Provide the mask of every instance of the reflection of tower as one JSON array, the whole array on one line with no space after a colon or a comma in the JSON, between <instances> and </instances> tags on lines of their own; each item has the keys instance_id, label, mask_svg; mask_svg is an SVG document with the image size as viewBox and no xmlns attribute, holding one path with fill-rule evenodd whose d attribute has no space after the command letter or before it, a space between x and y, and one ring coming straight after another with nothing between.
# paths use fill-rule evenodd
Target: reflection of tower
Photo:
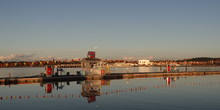
<instances>
[{"instance_id":1,"label":"reflection of tower","mask_svg":"<svg viewBox=\"0 0 220 110\"><path fill-rule=\"evenodd\" d=\"M84 81L80 84L82 84L82 91L81 93L83 97L87 97L88 103L95 102L96 100L96 96L100 96L101 94L101 86L105 85L106 86L110 85L110 80L87 80L85 81Z\"/></svg>"},{"instance_id":2,"label":"reflection of tower","mask_svg":"<svg viewBox=\"0 0 220 110\"><path fill-rule=\"evenodd\" d=\"M101 94L101 81L99 80L86 80L88 81L84 81L82 84L82 93L81 93L83 97L87 97L88 103L95 102L96 100L96 96L100 96Z\"/></svg>"},{"instance_id":3,"label":"reflection of tower","mask_svg":"<svg viewBox=\"0 0 220 110\"><path fill-rule=\"evenodd\" d=\"M168 77L166 79L166 84L170 85L171 81L171 79L172 78Z\"/></svg>"},{"instance_id":4,"label":"reflection of tower","mask_svg":"<svg viewBox=\"0 0 220 110\"><path fill-rule=\"evenodd\" d=\"M49 83L45 84L45 93L52 93L52 92L54 88L57 90L62 89L66 86L64 85L70 85L69 81L68 83L67 81L66 84L63 82L56 82L54 83Z\"/></svg>"},{"instance_id":5,"label":"reflection of tower","mask_svg":"<svg viewBox=\"0 0 220 110\"><path fill-rule=\"evenodd\" d=\"M52 84L46 84L45 88L45 92L48 93L52 93L52 88L53 90Z\"/></svg>"}]
</instances>

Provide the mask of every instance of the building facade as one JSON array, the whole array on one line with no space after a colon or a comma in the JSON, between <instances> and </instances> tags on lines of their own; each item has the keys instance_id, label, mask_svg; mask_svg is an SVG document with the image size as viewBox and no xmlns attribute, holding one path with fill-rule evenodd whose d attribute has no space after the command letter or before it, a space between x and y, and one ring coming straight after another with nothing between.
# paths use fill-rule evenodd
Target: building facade
<instances>
[{"instance_id":1,"label":"building facade","mask_svg":"<svg viewBox=\"0 0 220 110\"><path fill-rule=\"evenodd\" d=\"M139 60L138 63L138 65L150 65L151 64L149 60Z\"/></svg>"}]
</instances>

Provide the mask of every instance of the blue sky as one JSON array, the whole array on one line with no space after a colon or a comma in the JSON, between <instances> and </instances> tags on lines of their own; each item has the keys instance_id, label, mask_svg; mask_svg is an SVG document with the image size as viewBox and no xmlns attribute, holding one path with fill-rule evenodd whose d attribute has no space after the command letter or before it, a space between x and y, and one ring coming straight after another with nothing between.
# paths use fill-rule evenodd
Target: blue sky
<instances>
[{"instance_id":1,"label":"blue sky","mask_svg":"<svg viewBox=\"0 0 220 110\"><path fill-rule=\"evenodd\" d=\"M220 57L220 1L218 0L0 0L0 56L8 56L12 54L19 54L30 55L34 54L38 56L47 56L64 57L69 59L74 58L81 58L86 57L87 51L96 49L99 58L120 59L127 57L153 57L156 59L177 59L195 57Z\"/></svg>"}]
</instances>

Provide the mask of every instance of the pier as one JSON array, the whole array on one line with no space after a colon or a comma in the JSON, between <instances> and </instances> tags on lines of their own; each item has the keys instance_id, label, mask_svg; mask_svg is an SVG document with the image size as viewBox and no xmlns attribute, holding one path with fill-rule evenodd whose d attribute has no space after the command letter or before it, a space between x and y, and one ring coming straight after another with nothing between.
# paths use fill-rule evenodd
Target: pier
<instances>
[{"instance_id":1,"label":"pier","mask_svg":"<svg viewBox=\"0 0 220 110\"><path fill-rule=\"evenodd\" d=\"M58 82L63 82L74 81L93 80L107 80L112 79L110 80L119 79L124 79L143 78L156 78L171 77L180 76L178 77L185 76L195 76L214 75L220 75L220 71L208 71L204 72L200 71L202 72L188 72L170 73L161 73L157 72L145 73L136 72L138 73L116 73L101 75L89 75L85 76L81 75L65 75L50 77L43 76L43 77L39 75L40 76L22 77L18 77L4 78L0 78L0 85L8 85L27 84L39 83Z\"/></svg>"}]
</instances>

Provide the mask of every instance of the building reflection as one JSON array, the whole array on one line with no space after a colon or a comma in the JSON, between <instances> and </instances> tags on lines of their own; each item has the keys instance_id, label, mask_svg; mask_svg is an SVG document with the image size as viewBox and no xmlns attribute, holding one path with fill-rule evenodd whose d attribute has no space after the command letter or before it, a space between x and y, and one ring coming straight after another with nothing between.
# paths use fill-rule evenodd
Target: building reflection
<instances>
[{"instance_id":1,"label":"building reflection","mask_svg":"<svg viewBox=\"0 0 220 110\"><path fill-rule=\"evenodd\" d=\"M70 84L70 82L54 82L56 83L51 83L41 84L42 87L45 86L45 93L50 94L48 93L52 93L52 92L55 88L56 90L63 89L66 85L69 86Z\"/></svg>"},{"instance_id":2,"label":"building reflection","mask_svg":"<svg viewBox=\"0 0 220 110\"><path fill-rule=\"evenodd\" d=\"M96 100L96 96L100 96L101 94L101 81L99 80L87 80L89 81L84 81L82 84L82 90L81 94L82 96L87 98L88 102L88 103L95 102Z\"/></svg>"},{"instance_id":3,"label":"building reflection","mask_svg":"<svg viewBox=\"0 0 220 110\"><path fill-rule=\"evenodd\" d=\"M41 86L45 88L43 90L42 88L42 92L45 89L45 94L40 94L19 96L20 95L8 96L0 96L0 100L15 99L22 99L41 98L82 98L87 99L87 102L90 103L97 101L97 97L102 96L108 95L121 93L128 92L133 92L147 90L147 87L145 86L138 86L130 88L124 88L124 87L120 89L114 89L106 91L103 90L103 86L110 86L110 84L111 80L87 80L83 81L79 81L75 83L81 86L81 91L77 94L64 94L61 92L57 93L59 94L52 93L55 91L64 89L65 87L70 85L70 82L60 82L42 83ZM149 86L148 88L170 88L174 87L193 86L219 86L220 84L220 82L219 81L211 82L213 81L205 82L191 82L193 81L181 83L180 84L174 83L177 81L181 78L188 78L186 77L164 77L159 79L163 80L161 84Z\"/></svg>"},{"instance_id":4,"label":"building reflection","mask_svg":"<svg viewBox=\"0 0 220 110\"><path fill-rule=\"evenodd\" d=\"M169 85L173 82L174 82L180 78L178 77L164 77L164 80L166 80L166 84Z\"/></svg>"},{"instance_id":5,"label":"building reflection","mask_svg":"<svg viewBox=\"0 0 220 110\"><path fill-rule=\"evenodd\" d=\"M128 92L132 92L140 90L144 90L147 88L145 87L131 88L127 88L123 90L116 90L109 92L102 92L102 86L110 86L110 80L86 80L84 81L77 81L76 83L80 85L81 85L81 90L80 97L86 98L88 103L91 103L96 101L96 97L99 96L104 95L108 95L113 93ZM62 89L67 85L68 86L70 82L58 82L54 83L50 83L42 85L45 86L45 93L47 94L51 94L53 90L57 90ZM181 77L165 77L161 79L164 79L166 81L164 85L152 86L155 88L173 87L175 86L171 84L175 82Z\"/></svg>"},{"instance_id":6,"label":"building reflection","mask_svg":"<svg viewBox=\"0 0 220 110\"><path fill-rule=\"evenodd\" d=\"M96 96L101 96L102 93L101 88L103 86L109 86L110 84L110 80L88 80L79 82L76 83L82 85L81 92L81 96L87 98L88 102L88 103L95 102L96 100ZM51 83L43 84L42 86L46 87L45 88L45 93L48 94L52 93L52 92L55 88L56 90L63 89L65 86L65 82L57 82L55 83ZM69 85L69 82L66 82L66 85Z\"/></svg>"},{"instance_id":7,"label":"building reflection","mask_svg":"<svg viewBox=\"0 0 220 110\"><path fill-rule=\"evenodd\" d=\"M45 92L48 93L52 93L53 85L51 84L46 84L45 87Z\"/></svg>"}]
</instances>

